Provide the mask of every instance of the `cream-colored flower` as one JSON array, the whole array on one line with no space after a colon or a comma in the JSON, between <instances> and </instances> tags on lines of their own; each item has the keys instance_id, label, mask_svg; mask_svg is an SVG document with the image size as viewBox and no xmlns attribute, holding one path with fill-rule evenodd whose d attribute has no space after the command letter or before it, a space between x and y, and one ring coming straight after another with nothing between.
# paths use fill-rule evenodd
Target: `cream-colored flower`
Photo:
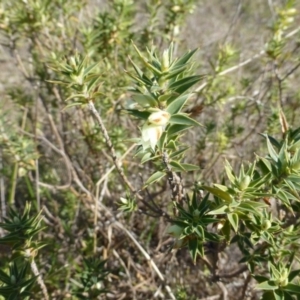
<instances>
[{"instance_id":1,"label":"cream-colored flower","mask_svg":"<svg viewBox=\"0 0 300 300\"><path fill-rule=\"evenodd\" d=\"M154 150L156 145L162 134L164 129L168 122L170 118L170 114L165 111L159 110L152 113L151 114L148 118L148 120L144 125L142 129L142 145L144 150L150 147L150 148Z\"/></svg>"},{"instance_id":2,"label":"cream-colored flower","mask_svg":"<svg viewBox=\"0 0 300 300\"><path fill-rule=\"evenodd\" d=\"M157 143L162 134L163 130L163 127L147 123L143 126L142 131L142 145L144 150L150 147L150 148L154 150Z\"/></svg>"},{"instance_id":3,"label":"cream-colored flower","mask_svg":"<svg viewBox=\"0 0 300 300\"><path fill-rule=\"evenodd\" d=\"M159 110L160 111L153 112L148 118L148 122L154 125L159 125L163 126L167 124L170 118L170 114L169 113L165 111Z\"/></svg>"}]
</instances>

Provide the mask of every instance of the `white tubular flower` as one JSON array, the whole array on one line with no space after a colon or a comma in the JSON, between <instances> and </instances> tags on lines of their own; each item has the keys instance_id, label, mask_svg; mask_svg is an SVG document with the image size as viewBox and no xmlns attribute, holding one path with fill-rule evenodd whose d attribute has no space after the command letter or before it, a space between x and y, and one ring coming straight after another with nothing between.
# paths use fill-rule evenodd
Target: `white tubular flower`
<instances>
[{"instance_id":1,"label":"white tubular flower","mask_svg":"<svg viewBox=\"0 0 300 300\"><path fill-rule=\"evenodd\" d=\"M143 125L142 132L142 145L144 150L150 147L153 151L154 150L157 143L162 134L164 129L168 122L170 118L170 114L168 112L160 110L160 111L153 112L148 118L148 119L147 123Z\"/></svg>"}]
</instances>

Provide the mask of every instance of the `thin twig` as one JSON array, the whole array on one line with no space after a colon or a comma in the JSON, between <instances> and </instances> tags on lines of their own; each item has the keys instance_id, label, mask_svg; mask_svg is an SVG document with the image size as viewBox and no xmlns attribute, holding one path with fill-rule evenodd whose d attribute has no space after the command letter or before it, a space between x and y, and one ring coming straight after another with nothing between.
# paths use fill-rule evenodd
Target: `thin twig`
<instances>
[{"instance_id":1,"label":"thin twig","mask_svg":"<svg viewBox=\"0 0 300 300\"><path fill-rule=\"evenodd\" d=\"M166 150L163 154L162 159L165 166L169 184L171 188L172 194L172 200L175 205L176 205L176 203L182 206L183 202L185 198L183 184L182 185L182 180L179 175L178 175L174 172L169 164L169 158L167 153ZM178 212L174 211L175 215L176 214Z\"/></svg>"},{"instance_id":2,"label":"thin twig","mask_svg":"<svg viewBox=\"0 0 300 300\"><path fill-rule=\"evenodd\" d=\"M241 294L240 300L243 300L245 297L247 290L249 284L252 278L251 274L249 273L247 276L247 277L244 283L242 291L242 296Z\"/></svg>"},{"instance_id":3,"label":"thin twig","mask_svg":"<svg viewBox=\"0 0 300 300\"><path fill-rule=\"evenodd\" d=\"M33 273L37 278L37 281L39 285L40 286L45 300L49 300L49 296L48 293L47 288L39 271L34 259L33 259L32 255L29 248L25 250L26 256L27 256L32 258L31 261L30 266L31 264L31 269Z\"/></svg>"},{"instance_id":4,"label":"thin twig","mask_svg":"<svg viewBox=\"0 0 300 300\"><path fill-rule=\"evenodd\" d=\"M133 286L133 285L130 272L126 266L126 265L120 256L115 249L111 250L113 251L113 255L118 259L120 263L123 267L126 273L129 285L132 291L133 300L137 299L136 298L136 292L134 287Z\"/></svg>"},{"instance_id":5,"label":"thin twig","mask_svg":"<svg viewBox=\"0 0 300 300\"><path fill-rule=\"evenodd\" d=\"M100 195L97 192L95 199L95 205L94 222L94 253L96 253L97 249L97 229L96 231L98 220L98 215L97 210L98 212L98 206L99 202L101 203L104 197L106 189L107 189L108 177L105 178ZM99 188L99 186L96 187Z\"/></svg>"},{"instance_id":6,"label":"thin twig","mask_svg":"<svg viewBox=\"0 0 300 300\"><path fill-rule=\"evenodd\" d=\"M244 66L259 58L265 54L266 52L266 50L261 50L261 51L250 58L240 63L221 72L216 75L221 76L222 76L232 72L239 69ZM284 38L288 39L289 38L290 38L296 34L300 31L300 27L299 27L287 34ZM206 87L209 82L207 81L200 85L195 91L195 93L199 92L205 87Z\"/></svg>"},{"instance_id":7,"label":"thin twig","mask_svg":"<svg viewBox=\"0 0 300 300\"><path fill-rule=\"evenodd\" d=\"M99 180L96 185L98 187L105 179L106 181L106 179L112 171L116 168L114 164ZM128 148L126 152L119 158L117 163L119 164L117 165L120 165L122 161L136 146L136 144L134 144L129 148Z\"/></svg>"},{"instance_id":8,"label":"thin twig","mask_svg":"<svg viewBox=\"0 0 300 300\"><path fill-rule=\"evenodd\" d=\"M100 115L96 109L94 105L93 101L89 101L88 104L89 108L97 122L104 137L106 142L106 144L110 151L115 167L124 183L128 186L132 193L136 194L136 191L128 179L125 175L121 167L113 145L107 131L105 126Z\"/></svg>"}]
</instances>

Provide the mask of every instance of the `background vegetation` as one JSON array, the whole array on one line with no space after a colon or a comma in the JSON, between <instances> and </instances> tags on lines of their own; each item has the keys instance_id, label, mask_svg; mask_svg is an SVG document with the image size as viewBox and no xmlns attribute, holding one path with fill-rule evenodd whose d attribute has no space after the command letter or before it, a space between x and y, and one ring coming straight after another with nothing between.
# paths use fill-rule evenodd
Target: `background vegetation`
<instances>
[{"instance_id":1,"label":"background vegetation","mask_svg":"<svg viewBox=\"0 0 300 300\"><path fill-rule=\"evenodd\" d=\"M5 299L261 299L299 299L299 228L300 150L299 119L300 93L299 89L300 5L298 1L139 0L85 1L79 0L2 0L0 4L1 74L0 133L1 246L0 295ZM169 112L163 128L167 133L150 148L139 139L157 109ZM171 51L174 57L186 57L172 69ZM173 188L185 188L182 194ZM176 101L182 95L187 101Z\"/></svg>"}]
</instances>

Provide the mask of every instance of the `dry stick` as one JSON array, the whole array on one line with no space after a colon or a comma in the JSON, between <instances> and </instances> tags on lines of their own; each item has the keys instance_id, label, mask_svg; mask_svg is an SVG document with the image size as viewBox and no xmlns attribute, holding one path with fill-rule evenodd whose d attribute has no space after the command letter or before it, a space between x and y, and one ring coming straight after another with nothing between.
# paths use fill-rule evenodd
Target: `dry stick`
<instances>
[{"instance_id":1,"label":"dry stick","mask_svg":"<svg viewBox=\"0 0 300 300\"><path fill-rule=\"evenodd\" d=\"M238 64L223 71L217 74L218 76L222 76L234 71L250 63L254 60L264 55L266 52L265 50L261 50L261 51L250 58ZM296 34L300 31L300 27L299 27L287 34L284 38L290 38ZM204 82L203 84L198 87L195 91L195 93L200 92L208 83L209 82Z\"/></svg>"},{"instance_id":2,"label":"dry stick","mask_svg":"<svg viewBox=\"0 0 300 300\"><path fill-rule=\"evenodd\" d=\"M247 289L252 278L251 274L249 273L247 276L247 277L244 283L242 291L242 296L241 294L240 300L246 299L245 298L245 294L246 296Z\"/></svg>"},{"instance_id":3,"label":"dry stick","mask_svg":"<svg viewBox=\"0 0 300 300\"><path fill-rule=\"evenodd\" d=\"M125 175L119 163L118 158L115 152L115 150L109 136L105 126L100 115L96 109L94 105L93 101L90 100L88 103L89 108L97 122L104 137L106 142L106 144L110 151L115 167L123 181L134 194L136 194L136 190L135 189Z\"/></svg>"},{"instance_id":4,"label":"dry stick","mask_svg":"<svg viewBox=\"0 0 300 300\"><path fill-rule=\"evenodd\" d=\"M25 252L27 257L31 257L32 259L30 265L31 265L31 269L33 273L37 278L38 283L40 286L45 300L49 300L49 297L48 292L46 286L38 269L34 259L29 249L26 249Z\"/></svg>"},{"instance_id":5,"label":"dry stick","mask_svg":"<svg viewBox=\"0 0 300 300\"><path fill-rule=\"evenodd\" d=\"M215 296L210 296L203 298L199 299L202 300L219 300L220 299L220 295L213 295Z\"/></svg>"},{"instance_id":6,"label":"dry stick","mask_svg":"<svg viewBox=\"0 0 300 300\"><path fill-rule=\"evenodd\" d=\"M43 136L37 136L37 139L39 139L43 141L46 144L54 151L63 157L64 160L67 168L68 178L68 183L64 185L52 185L39 181L38 182L39 186L40 186L53 190L61 190L69 188L71 184L71 172L69 166L70 165L69 160L64 151L58 148L51 142ZM34 137L34 135L22 130L20 131L27 136Z\"/></svg>"},{"instance_id":7,"label":"dry stick","mask_svg":"<svg viewBox=\"0 0 300 300\"><path fill-rule=\"evenodd\" d=\"M118 259L120 263L123 267L126 273L128 280L129 285L132 291L133 296L133 300L136 300L136 292L132 282L131 275L125 263L115 249L111 250L113 251L114 256Z\"/></svg>"},{"instance_id":8,"label":"dry stick","mask_svg":"<svg viewBox=\"0 0 300 300\"><path fill-rule=\"evenodd\" d=\"M106 189L107 189L108 177L106 177L104 182L102 188L100 195L99 194L99 186L97 186L97 190L95 200L94 198L95 206L95 211L98 211L98 205L99 201L101 203L104 197ZM94 229L95 227L94 234L94 248L93 250L95 254L97 250L97 233L96 229L98 222L98 215L96 212L94 215Z\"/></svg>"},{"instance_id":9,"label":"dry stick","mask_svg":"<svg viewBox=\"0 0 300 300\"><path fill-rule=\"evenodd\" d=\"M115 168L115 165L113 165L99 180L96 185L97 187L97 191L96 195L98 195L99 191L99 187L100 185L108 176ZM118 159L117 164L119 165L124 158L136 147L136 144L134 144Z\"/></svg>"}]
</instances>

